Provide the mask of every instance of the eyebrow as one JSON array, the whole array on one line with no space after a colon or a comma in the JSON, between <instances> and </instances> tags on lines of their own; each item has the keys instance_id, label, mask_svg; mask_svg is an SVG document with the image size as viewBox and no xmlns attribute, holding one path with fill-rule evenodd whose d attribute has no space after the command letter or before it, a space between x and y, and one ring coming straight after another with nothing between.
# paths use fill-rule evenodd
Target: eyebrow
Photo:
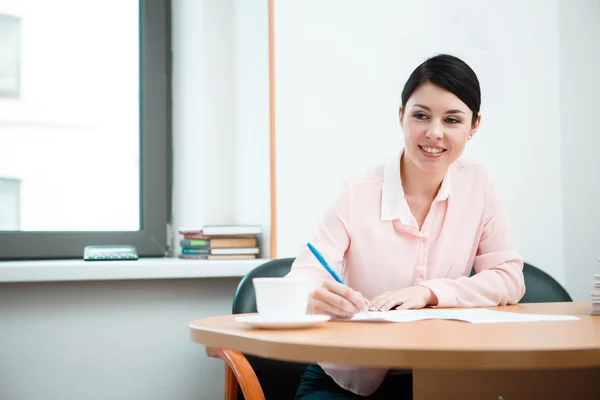
<instances>
[{"instance_id":1,"label":"eyebrow","mask_svg":"<svg viewBox=\"0 0 600 400\"><path fill-rule=\"evenodd\" d=\"M446 111L446 114L455 114L459 113L466 114L464 111L457 109L454 109ZM428 111L431 111L431 108L427 106L419 104L414 104L413 107L419 107Z\"/></svg>"}]
</instances>

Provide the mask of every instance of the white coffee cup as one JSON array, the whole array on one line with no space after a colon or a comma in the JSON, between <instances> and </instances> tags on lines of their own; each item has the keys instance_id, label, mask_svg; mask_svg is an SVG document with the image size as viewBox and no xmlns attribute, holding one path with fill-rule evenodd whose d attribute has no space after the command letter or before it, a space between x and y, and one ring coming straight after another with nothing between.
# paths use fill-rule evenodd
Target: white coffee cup
<instances>
[{"instance_id":1,"label":"white coffee cup","mask_svg":"<svg viewBox=\"0 0 600 400\"><path fill-rule=\"evenodd\" d=\"M292 320L304 316L307 310L311 287L306 281L299 279L275 277L266 277L264 278L253 278L254 289L255 287L257 310L260 315L268 319L283 320Z\"/></svg>"}]
</instances>

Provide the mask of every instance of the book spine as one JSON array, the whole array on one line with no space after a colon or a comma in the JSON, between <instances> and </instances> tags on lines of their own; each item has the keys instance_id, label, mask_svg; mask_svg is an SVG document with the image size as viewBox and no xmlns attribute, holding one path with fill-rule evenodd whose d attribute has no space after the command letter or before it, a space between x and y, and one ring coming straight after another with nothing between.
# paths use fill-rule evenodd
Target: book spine
<instances>
[{"instance_id":1,"label":"book spine","mask_svg":"<svg viewBox=\"0 0 600 400\"><path fill-rule=\"evenodd\" d=\"M182 254L186 255L190 254L207 255L209 254L209 250L208 249L188 248L182 248Z\"/></svg>"},{"instance_id":2,"label":"book spine","mask_svg":"<svg viewBox=\"0 0 600 400\"><path fill-rule=\"evenodd\" d=\"M209 258L209 256L207 255L179 255L179 258L184 259L201 259L205 260Z\"/></svg>"},{"instance_id":3,"label":"book spine","mask_svg":"<svg viewBox=\"0 0 600 400\"><path fill-rule=\"evenodd\" d=\"M205 239L181 239L180 242L181 247L196 247L209 248L210 246L210 241Z\"/></svg>"}]
</instances>

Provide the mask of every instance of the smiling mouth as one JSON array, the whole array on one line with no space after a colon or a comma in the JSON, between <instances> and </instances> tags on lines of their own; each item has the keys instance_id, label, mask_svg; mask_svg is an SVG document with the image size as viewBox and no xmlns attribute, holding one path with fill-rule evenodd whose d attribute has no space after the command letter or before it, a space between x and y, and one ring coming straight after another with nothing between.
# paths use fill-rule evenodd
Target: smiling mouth
<instances>
[{"instance_id":1,"label":"smiling mouth","mask_svg":"<svg viewBox=\"0 0 600 400\"><path fill-rule=\"evenodd\" d=\"M419 148L425 152L431 154L438 154L442 153L446 151L446 149L434 147L428 147L420 146L419 144Z\"/></svg>"}]
</instances>

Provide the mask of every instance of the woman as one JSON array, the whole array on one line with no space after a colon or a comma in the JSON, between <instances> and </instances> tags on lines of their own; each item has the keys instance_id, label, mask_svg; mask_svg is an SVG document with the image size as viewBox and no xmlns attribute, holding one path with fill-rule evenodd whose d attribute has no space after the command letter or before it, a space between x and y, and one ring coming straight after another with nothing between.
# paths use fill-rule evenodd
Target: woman
<instances>
[{"instance_id":1,"label":"woman","mask_svg":"<svg viewBox=\"0 0 600 400\"><path fill-rule=\"evenodd\" d=\"M321 221L312 242L331 265L342 264L342 273L348 287L335 282L306 247L301 250L288 276L308 279L316 286L311 298L311 312L328 314L335 318L349 317L362 310L418 309L429 306L452 307L494 306L518 303L525 291L521 258L515 250L501 203L488 170L479 163L458 160L468 142L476 133L480 123L480 88L476 74L465 62L451 55L438 55L427 60L415 69L404 86L399 114L405 146L397 156L346 185L346 189ZM297 394L297 399L313 399L404 398L412 398L411 371L402 371L323 364L307 367ZM469 278L473 265L477 274Z\"/></svg>"}]
</instances>

